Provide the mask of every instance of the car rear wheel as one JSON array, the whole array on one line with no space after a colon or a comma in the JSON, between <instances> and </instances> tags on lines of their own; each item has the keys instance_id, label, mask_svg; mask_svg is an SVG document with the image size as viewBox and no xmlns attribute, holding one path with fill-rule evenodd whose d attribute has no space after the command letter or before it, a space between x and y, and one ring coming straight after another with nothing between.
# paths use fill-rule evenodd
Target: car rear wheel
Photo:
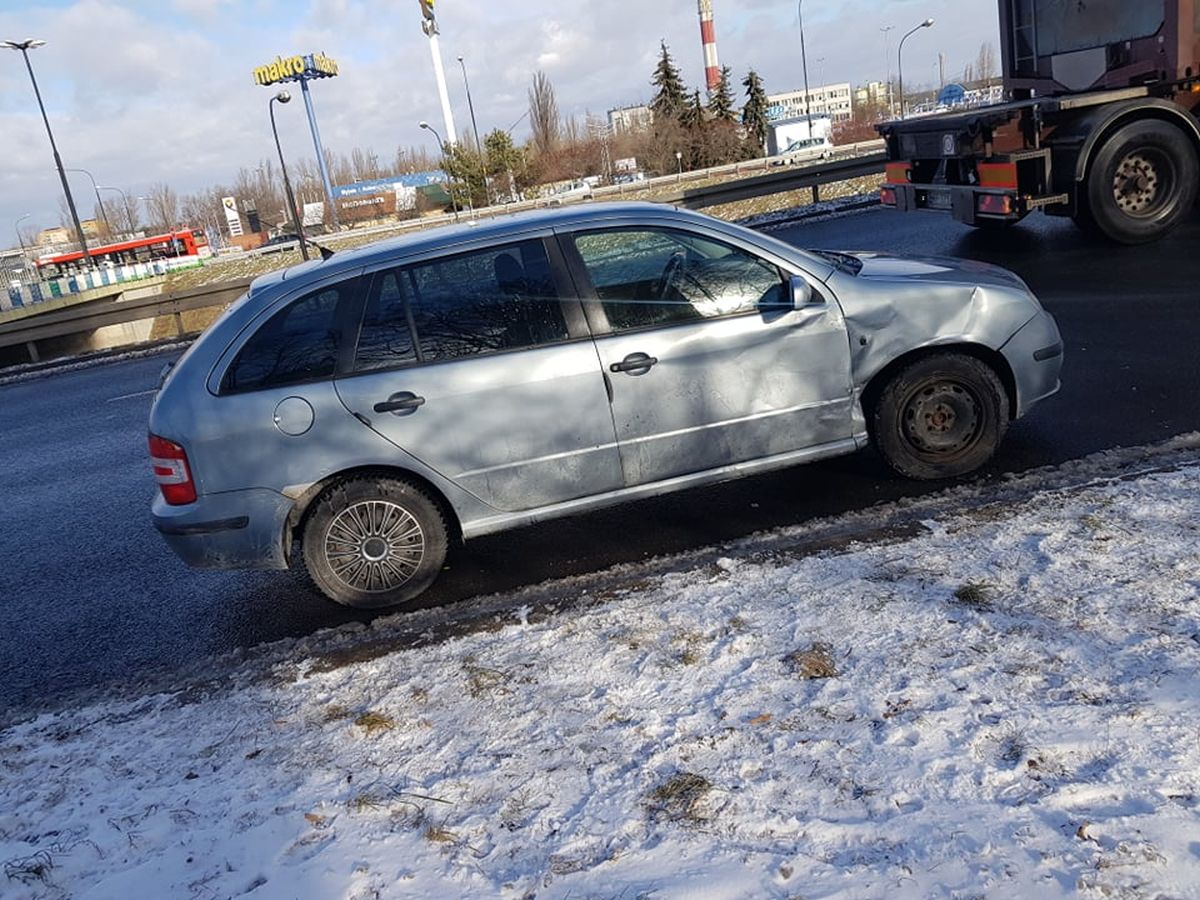
<instances>
[{"instance_id":1,"label":"car rear wheel","mask_svg":"<svg viewBox=\"0 0 1200 900\"><path fill-rule=\"evenodd\" d=\"M437 503L415 484L401 480L382 478L354 478L334 484L316 500L305 523L301 540L306 569L317 588L335 602L355 608L372 609L401 605L416 598L433 583L441 569L447 553L448 537L445 518Z\"/></svg>"},{"instance_id":2,"label":"car rear wheel","mask_svg":"<svg viewBox=\"0 0 1200 900\"><path fill-rule=\"evenodd\" d=\"M943 352L921 358L902 369L883 388L876 403L872 421L875 444L889 466L902 476L922 480L958 477L976 471L992 457L1006 430L1009 417L1007 394L997 374L986 363L963 353Z\"/></svg>"}]
</instances>

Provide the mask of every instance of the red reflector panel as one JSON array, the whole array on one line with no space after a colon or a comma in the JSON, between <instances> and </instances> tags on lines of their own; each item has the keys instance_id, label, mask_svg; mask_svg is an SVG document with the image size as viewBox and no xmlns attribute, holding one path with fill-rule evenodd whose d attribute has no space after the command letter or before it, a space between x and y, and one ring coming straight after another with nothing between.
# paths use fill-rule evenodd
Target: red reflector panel
<instances>
[{"instance_id":1,"label":"red reflector panel","mask_svg":"<svg viewBox=\"0 0 1200 900\"><path fill-rule=\"evenodd\" d=\"M165 501L172 505L182 505L196 501L197 497L188 462L186 452L183 447L173 442L152 434L149 437L149 448L153 472Z\"/></svg>"},{"instance_id":2,"label":"red reflector panel","mask_svg":"<svg viewBox=\"0 0 1200 900\"><path fill-rule=\"evenodd\" d=\"M907 162L885 163L885 178L888 183L906 183L910 181L910 173L911 165Z\"/></svg>"},{"instance_id":3,"label":"red reflector panel","mask_svg":"<svg viewBox=\"0 0 1200 900\"><path fill-rule=\"evenodd\" d=\"M1017 167L1015 163L978 163L977 170L980 187L991 188L1017 189L1018 185L1017 174Z\"/></svg>"},{"instance_id":4,"label":"red reflector panel","mask_svg":"<svg viewBox=\"0 0 1200 900\"><path fill-rule=\"evenodd\" d=\"M1013 199L1006 195L980 194L977 198L976 206L978 212L995 215L1010 215L1013 211Z\"/></svg>"},{"instance_id":5,"label":"red reflector panel","mask_svg":"<svg viewBox=\"0 0 1200 900\"><path fill-rule=\"evenodd\" d=\"M897 204L896 194L894 190L890 188L885 187L880 190L880 200L883 205L896 206Z\"/></svg>"}]
</instances>

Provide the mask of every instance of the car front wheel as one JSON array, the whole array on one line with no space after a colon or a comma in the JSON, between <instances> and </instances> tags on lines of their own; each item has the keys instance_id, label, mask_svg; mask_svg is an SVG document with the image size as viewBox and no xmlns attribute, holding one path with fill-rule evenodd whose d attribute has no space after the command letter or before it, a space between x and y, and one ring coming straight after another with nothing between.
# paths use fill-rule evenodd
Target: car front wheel
<instances>
[{"instance_id":1,"label":"car front wheel","mask_svg":"<svg viewBox=\"0 0 1200 900\"><path fill-rule=\"evenodd\" d=\"M944 352L920 358L899 371L881 390L872 418L873 436L878 450L891 468L905 477L922 480L951 478L969 474L984 465L994 454L1006 430L1009 418L1008 395L994 370L980 360L962 353Z\"/></svg>"},{"instance_id":2,"label":"car front wheel","mask_svg":"<svg viewBox=\"0 0 1200 900\"><path fill-rule=\"evenodd\" d=\"M332 485L315 502L305 524L301 538L305 566L314 584L331 600L350 607L369 609L397 606L413 600L432 584L442 568L449 543L445 518L437 503L417 486L407 481L385 478L353 478Z\"/></svg>"}]
</instances>

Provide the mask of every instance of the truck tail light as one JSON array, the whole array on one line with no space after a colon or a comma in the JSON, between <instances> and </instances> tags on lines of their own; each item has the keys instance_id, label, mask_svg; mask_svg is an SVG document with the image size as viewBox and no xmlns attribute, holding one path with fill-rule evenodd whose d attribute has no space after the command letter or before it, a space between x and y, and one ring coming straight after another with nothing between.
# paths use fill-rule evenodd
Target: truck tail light
<instances>
[{"instance_id":1,"label":"truck tail light","mask_svg":"<svg viewBox=\"0 0 1200 900\"><path fill-rule=\"evenodd\" d=\"M885 164L885 181L890 184L906 183L910 182L911 163L907 162L894 162Z\"/></svg>"},{"instance_id":2,"label":"truck tail light","mask_svg":"<svg viewBox=\"0 0 1200 900\"><path fill-rule=\"evenodd\" d=\"M882 205L891 206L897 206L897 201L895 189L888 187L883 187L880 191L880 200Z\"/></svg>"},{"instance_id":3,"label":"truck tail light","mask_svg":"<svg viewBox=\"0 0 1200 900\"><path fill-rule=\"evenodd\" d=\"M183 505L196 501L197 495L186 452L182 446L159 436L150 433L148 441L152 467L164 499L169 505Z\"/></svg>"},{"instance_id":4,"label":"truck tail light","mask_svg":"<svg viewBox=\"0 0 1200 900\"><path fill-rule=\"evenodd\" d=\"M978 194L976 204L977 212L992 215L1009 215L1013 213L1013 198L1007 195L987 194Z\"/></svg>"}]
</instances>

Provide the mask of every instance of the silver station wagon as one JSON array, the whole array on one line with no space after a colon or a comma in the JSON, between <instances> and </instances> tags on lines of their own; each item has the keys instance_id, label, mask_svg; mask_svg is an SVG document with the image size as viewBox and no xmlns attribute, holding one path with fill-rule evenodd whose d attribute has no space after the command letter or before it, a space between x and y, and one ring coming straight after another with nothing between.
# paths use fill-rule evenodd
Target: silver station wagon
<instances>
[{"instance_id":1,"label":"silver station wagon","mask_svg":"<svg viewBox=\"0 0 1200 900\"><path fill-rule=\"evenodd\" d=\"M803 251L756 232L694 213L651 204L593 204L411 234L259 278L179 360L158 393L150 418L150 452L160 491L153 504L153 522L179 556L193 567L287 568L299 552L316 587L338 603L361 607L395 606L415 598L437 578L451 542L630 500L852 452L872 442L894 471L918 480L962 476L989 461L1011 420L1058 389L1063 346L1055 322L1018 277L1000 268L962 261Z\"/></svg>"}]
</instances>

